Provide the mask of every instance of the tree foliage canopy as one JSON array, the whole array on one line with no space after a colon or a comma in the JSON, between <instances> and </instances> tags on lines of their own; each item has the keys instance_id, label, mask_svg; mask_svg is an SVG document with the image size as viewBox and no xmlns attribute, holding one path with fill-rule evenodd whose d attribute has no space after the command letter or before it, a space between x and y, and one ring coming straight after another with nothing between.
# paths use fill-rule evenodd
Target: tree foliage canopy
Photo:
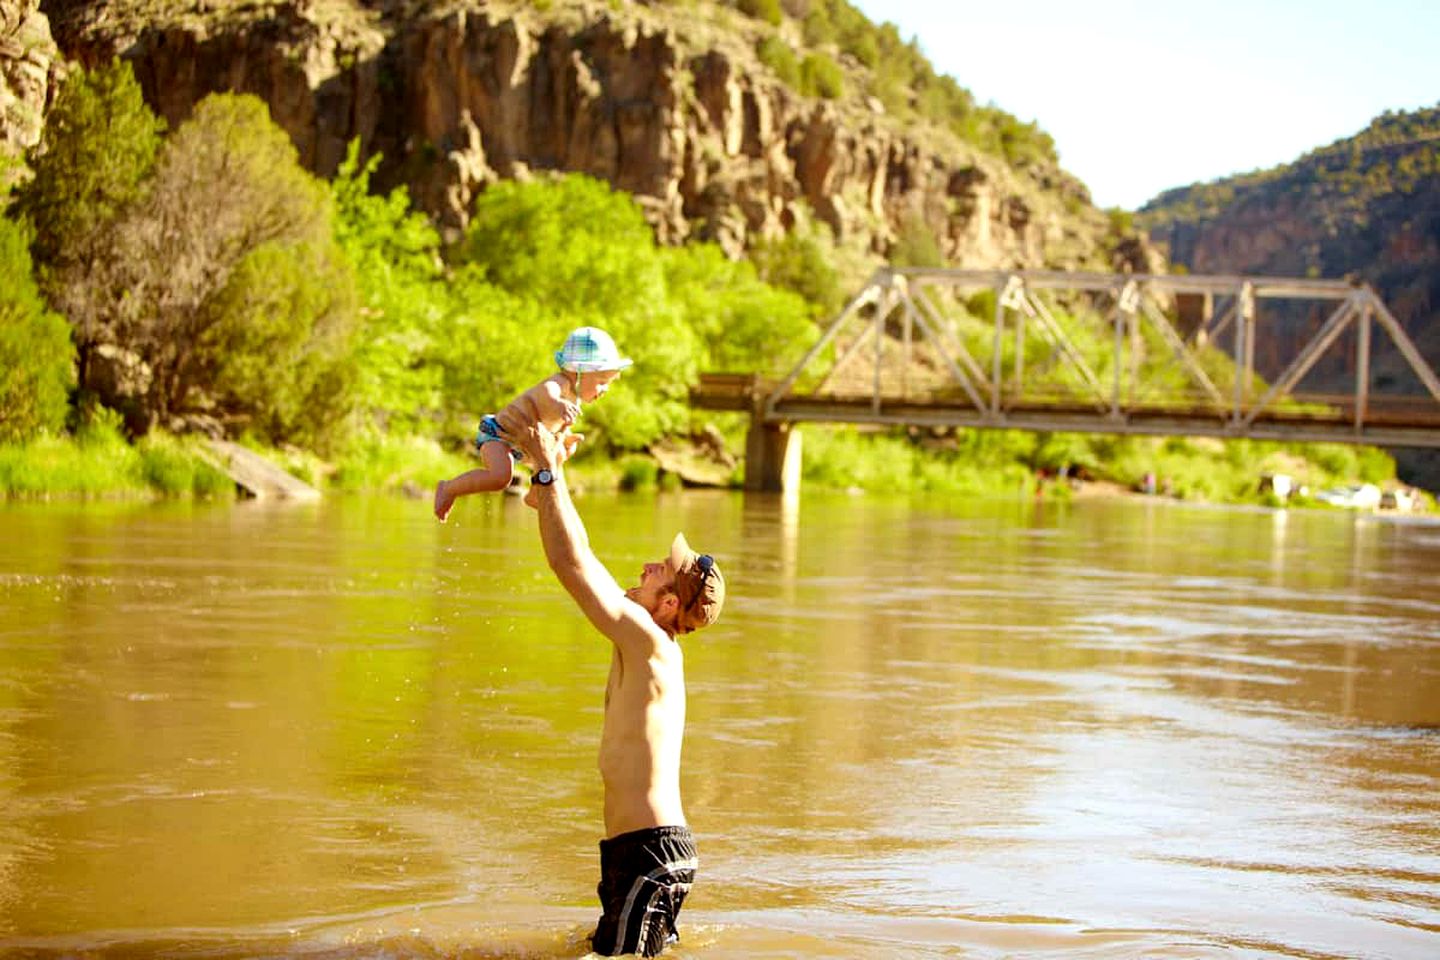
<instances>
[{"instance_id":1,"label":"tree foliage canopy","mask_svg":"<svg viewBox=\"0 0 1440 960\"><path fill-rule=\"evenodd\" d=\"M41 142L30 154L33 178L16 193L16 213L30 221L35 230L33 253L41 265L59 267L87 257L102 230L131 204L142 198L161 143L164 125L146 105L129 64L118 61L88 72L78 70L67 79L49 113Z\"/></svg>"},{"instance_id":2,"label":"tree foliage canopy","mask_svg":"<svg viewBox=\"0 0 1440 960\"><path fill-rule=\"evenodd\" d=\"M0 219L0 443L24 442L41 433L60 431L66 416L68 392L74 381L74 351L65 320L48 309L34 280L27 232L16 222Z\"/></svg>"}]
</instances>

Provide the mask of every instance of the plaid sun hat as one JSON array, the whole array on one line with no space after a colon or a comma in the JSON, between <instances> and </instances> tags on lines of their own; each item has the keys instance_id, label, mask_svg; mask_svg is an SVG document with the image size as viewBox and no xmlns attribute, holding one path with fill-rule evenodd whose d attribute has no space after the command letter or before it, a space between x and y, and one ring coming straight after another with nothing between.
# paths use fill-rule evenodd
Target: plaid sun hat
<instances>
[{"instance_id":1,"label":"plaid sun hat","mask_svg":"<svg viewBox=\"0 0 1440 960\"><path fill-rule=\"evenodd\" d=\"M596 327L586 326L575 329L568 335L562 348L555 355L556 364L565 370L580 373L626 369L634 362L629 358L621 357L614 341L607 333Z\"/></svg>"}]
</instances>

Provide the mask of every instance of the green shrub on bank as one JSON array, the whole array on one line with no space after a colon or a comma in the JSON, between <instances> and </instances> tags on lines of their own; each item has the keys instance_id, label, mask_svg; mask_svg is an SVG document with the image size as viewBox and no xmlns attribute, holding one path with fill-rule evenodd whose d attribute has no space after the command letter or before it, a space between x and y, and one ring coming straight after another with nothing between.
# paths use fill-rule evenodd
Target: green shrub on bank
<instances>
[{"instance_id":1,"label":"green shrub on bank","mask_svg":"<svg viewBox=\"0 0 1440 960\"><path fill-rule=\"evenodd\" d=\"M431 438L371 434L351 444L344 456L335 463L328 477L312 472L308 480L315 486L345 493L393 493L405 491L428 496L438 481L478 466L478 461L461 453L449 452Z\"/></svg>"},{"instance_id":2,"label":"green shrub on bank","mask_svg":"<svg viewBox=\"0 0 1440 960\"><path fill-rule=\"evenodd\" d=\"M58 432L63 426L67 410L68 389L74 384L74 349L65 320L46 307L33 276L27 233L20 225L0 218L0 443L24 442L46 432Z\"/></svg>"},{"instance_id":3,"label":"green shrub on bank","mask_svg":"<svg viewBox=\"0 0 1440 960\"><path fill-rule=\"evenodd\" d=\"M802 435L802 482L830 488L899 493L946 492L985 497L1013 496L1033 491L1032 472L1014 457L1015 444L1025 442L1006 432L970 431L946 445L921 446L901 430L863 433L850 428L805 425Z\"/></svg>"},{"instance_id":4,"label":"green shrub on bank","mask_svg":"<svg viewBox=\"0 0 1440 960\"><path fill-rule=\"evenodd\" d=\"M1358 481L1382 484L1394 481L1394 461L1379 449L1344 445L1305 445L1311 459L1298 455L1296 447L1270 442L1177 437L1148 437L1081 434L1031 434L1018 431L960 430L949 436L934 437L917 430L912 437L902 430L872 431L808 424L802 426L802 483L828 488L901 493L934 492L979 497L1011 497L1033 494L1042 471L1053 477L1063 469L1071 477L1107 482L1128 490L1139 490L1147 474L1154 474L1157 491L1179 499L1221 503L1268 503L1259 483L1264 474L1285 473L1311 492ZM1045 491L1068 496L1067 487L1050 483ZM1307 504L1299 495L1289 501L1294 507Z\"/></svg>"},{"instance_id":5,"label":"green shrub on bank","mask_svg":"<svg viewBox=\"0 0 1440 960\"><path fill-rule=\"evenodd\" d=\"M618 484L619 490L630 491L655 488L658 482L659 470L655 461L649 457L631 456L619 462L620 474Z\"/></svg>"},{"instance_id":6,"label":"green shrub on bank","mask_svg":"<svg viewBox=\"0 0 1440 960\"><path fill-rule=\"evenodd\" d=\"M133 446L122 436L118 415L102 410L71 436L42 436L26 443L0 446L0 495L12 497L144 498L165 497L190 497L206 499L230 499L236 490L230 478L199 456L195 440L176 438L156 431Z\"/></svg>"},{"instance_id":7,"label":"green shrub on bank","mask_svg":"<svg viewBox=\"0 0 1440 960\"><path fill-rule=\"evenodd\" d=\"M135 447L139 460L139 474L150 490L165 496L182 497L190 496L205 499L229 499L235 496L235 483L230 477L197 454L198 439L180 439L156 430L140 440Z\"/></svg>"}]
</instances>

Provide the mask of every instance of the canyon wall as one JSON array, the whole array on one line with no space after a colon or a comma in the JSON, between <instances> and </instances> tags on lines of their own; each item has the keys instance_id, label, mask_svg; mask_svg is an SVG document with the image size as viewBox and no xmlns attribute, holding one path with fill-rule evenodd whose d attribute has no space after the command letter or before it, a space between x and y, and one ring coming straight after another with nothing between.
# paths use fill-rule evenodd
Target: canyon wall
<instances>
[{"instance_id":1,"label":"canyon wall","mask_svg":"<svg viewBox=\"0 0 1440 960\"><path fill-rule=\"evenodd\" d=\"M133 64L149 102L172 125L182 122L201 98L214 91L250 92L264 99L311 169L332 174L352 138L384 157L381 183L407 185L416 203L452 232L463 228L470 201L488 182L547 171L581 171L636 195L663 240L712 239L736 256L756 237L772 235L808 215L827 223L838 236L884 257L904 230L922 228L935 237L942 252L960 266L1152 269L1152 250L1122 245L1124 263L1115 264L1104 215L1090 204L1085 188L1062 170L1017 170L938 131L912 131L885 115L877 101L822 101L800 97L777 81L753 56L753 44L734 36L690 36L679 8L557 2L551 15L479 2L415 5L290 1L255 5L171 4L165 17L138 14L135 3L46 3L61 50L84 66L121 56Z\"/></svg>"}]
</instances>

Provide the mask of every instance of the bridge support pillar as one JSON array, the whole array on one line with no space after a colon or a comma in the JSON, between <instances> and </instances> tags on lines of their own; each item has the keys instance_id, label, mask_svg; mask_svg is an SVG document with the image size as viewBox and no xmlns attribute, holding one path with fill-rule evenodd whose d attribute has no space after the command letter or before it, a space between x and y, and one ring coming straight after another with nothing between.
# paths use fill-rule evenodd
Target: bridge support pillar
<instances>
[{"instance_id":1,"label":"bridge support pillar","mask_svg":"<svg viewBox=\"0 0 1440 960\"><path fill-rule=\"evenodd\" d=\"M747 435L746 450L745 489L749 491L772 492L798 492L800 483L802 440L798 428L792 424L766 423L757 416L752 418Z\"/></svg>"}]
</instances>

